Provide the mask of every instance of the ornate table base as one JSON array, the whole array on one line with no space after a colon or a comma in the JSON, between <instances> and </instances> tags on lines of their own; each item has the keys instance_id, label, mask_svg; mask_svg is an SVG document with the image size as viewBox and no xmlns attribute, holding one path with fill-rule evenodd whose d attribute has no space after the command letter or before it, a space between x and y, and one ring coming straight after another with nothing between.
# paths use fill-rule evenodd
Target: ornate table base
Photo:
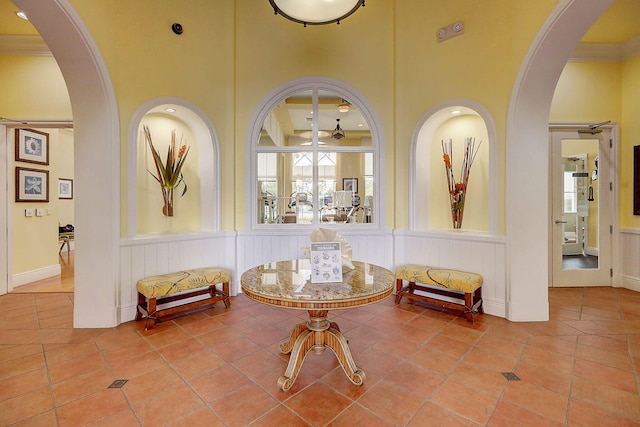
<instances>
[{"instance_id":1,"label":"ornate table base","mask_svg":"<svg viewBox=\"0 0 640 427\"><path fill-rule=\"evenodd\" d=\"M281 352L285 354L291 354L285 374L278 379L278 386L284 391L288 391L293 385L298 375L305 357L311 351L320 355L326 348L331 348L348 378L356 385L361 385L365 379L365 373L356 368L346 340L340 331L338 325L334 322L330 322L327 318L328 310L308 310L310 321L297 324L294 328L289 339L280 345Z\"/></svg>"}]
</instances>

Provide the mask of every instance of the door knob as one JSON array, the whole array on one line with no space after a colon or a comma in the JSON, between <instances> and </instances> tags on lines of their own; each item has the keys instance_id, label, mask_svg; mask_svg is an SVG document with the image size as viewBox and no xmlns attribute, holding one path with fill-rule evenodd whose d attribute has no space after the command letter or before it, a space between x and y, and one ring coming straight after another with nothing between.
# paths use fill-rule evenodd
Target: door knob
<instances>
[{"instance_id":1,"label":"door knob","mask_svg":"<svg viewBox=\"0 0 640 427\"><path fill-rule=\"evenodd\" d=\"M555 220L555 224L564 224L568 222L566 221Z\"/></svg>"}]
</instances>

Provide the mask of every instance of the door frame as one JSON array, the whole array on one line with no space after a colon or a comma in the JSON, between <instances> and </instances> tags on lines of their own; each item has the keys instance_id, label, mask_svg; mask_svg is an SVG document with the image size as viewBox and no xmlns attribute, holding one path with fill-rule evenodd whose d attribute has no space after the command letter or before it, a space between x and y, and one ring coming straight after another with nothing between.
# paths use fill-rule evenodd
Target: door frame
<instances>
[{"instance_id":1,"label":"door frame","mask_svg":"<svg viewBox=\"0 0 640 427\"><path fill-rule=\"evenodd\" d=\"M611 238L611 266L613 273L610 282L610 287L621 287L621 271L619 227L619 177L617 172L619 169L619 125L616 121L599 127L608 130L611 143L609 175L607 177L599 175L600 185L604 182L610 182L612 190L611 199L611 224L612 229ZM556 226L553 220L553 181L550 174L548 196L549 222L548 238L549 246L548 256L549 280L549 287L553 287L553 227ZM554 122L549 124L549 170L551 174L553 161L552 131L559 131L576 132L580 129L586 129L593 123L579 122Z\"/></svg>"},{"instance_id":2,"label":"door frame","mask_svg":"<svg viewBox=\"0 0 640 427\"><path fill-rule=\"evenodd\" d=\"M9 165L9 151L8 147L9 141L7 137L8 128L4 125L0 125L0 155L0 176L4 177L6 185L0 185L0 230L3 234L0 245L0 295L7 294L12 288L10 272L10 266L12 262L12 250L9 251L11 235L10 231L11 227L9 212L9 208L10 204L8 199L9 195L10 170ZM2 227L5 223L7 227Z\"/></svg>"}]
</instances>

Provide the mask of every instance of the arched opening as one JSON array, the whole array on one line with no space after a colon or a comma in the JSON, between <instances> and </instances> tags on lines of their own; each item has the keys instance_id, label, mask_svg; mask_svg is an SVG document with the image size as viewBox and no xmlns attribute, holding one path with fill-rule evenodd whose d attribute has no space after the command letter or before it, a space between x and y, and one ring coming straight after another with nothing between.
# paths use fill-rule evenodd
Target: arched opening
<instances>
[{"instance_id":1,"label":"arched opening","mask_svg":"<svg viewBox=\"0 0 640 427\"><path fill-rule=\"evenodd\" d=\"M523 321L532 320L549 320L548 294L549 272L549 142L548 129L549 113L556 84L568 59L582 37L602 13L612 4L614 0L590 0L586 1L564 0L553 10L532 44L519 72L511 98L507 127L506 184L507 270L507 317L511 320ZM527 197L522 197L523 189L527 189Z\"/></svg>"},{"instance_id":2,"label":"arched opening","mask_svg":"<svg viewBox=\"0 0 640 427\"><path fill-rule=\"evenodd\" d=\"M32 23L46 42L57 61L67 85L71 101L74 119L74 159L75 181L74 196L78 201L75 208L76 229L75 238L77 246L83 248L76 253L75 266L74 327L99 327L114 326L119 323L117 305L118 255L120 226L119 145L119 124L115 97L109 77L98 50L81 21L67 0L16 0L15 4L27 13Z\"/></svg>"}]
</instances>

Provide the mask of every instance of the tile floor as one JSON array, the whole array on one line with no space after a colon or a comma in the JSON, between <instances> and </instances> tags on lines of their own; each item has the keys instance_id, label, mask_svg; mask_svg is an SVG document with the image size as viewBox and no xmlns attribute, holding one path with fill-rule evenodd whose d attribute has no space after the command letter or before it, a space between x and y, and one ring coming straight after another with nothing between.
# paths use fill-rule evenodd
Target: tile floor
<instances>
[{"instance_id":1,"label":"tile floor","mask_svg":"<svg viewBox=\"0 0 640 427\"><path fill-rule=\"evenodd\" d=\"M129 322L111 329L72 329L73 293L11 294L0 297L0 425L7 426L335 426L640 426L640 294L626 290L605 288L571 289L550 289L551 322L514 323L488 315L479 315L474 325L459 317L405 301L396 306L392 297L368 307L330 312L330 319L337 321L346 336L358 367L367 373L364 386L350 384L331 352L308 355L296 383L289 392L281 392L275 384L284 371L287 357L279 353L278 344L288 337L292 325L306 318L306 312L264 306L241 296L232 298L232 309L218 307L157 325L152 331L144 332L144 322ZM129 380L120 388L107 388L117 379ZM512 372L521 380L506 380L503 372Z\"/></svg>"}]
</instances>

